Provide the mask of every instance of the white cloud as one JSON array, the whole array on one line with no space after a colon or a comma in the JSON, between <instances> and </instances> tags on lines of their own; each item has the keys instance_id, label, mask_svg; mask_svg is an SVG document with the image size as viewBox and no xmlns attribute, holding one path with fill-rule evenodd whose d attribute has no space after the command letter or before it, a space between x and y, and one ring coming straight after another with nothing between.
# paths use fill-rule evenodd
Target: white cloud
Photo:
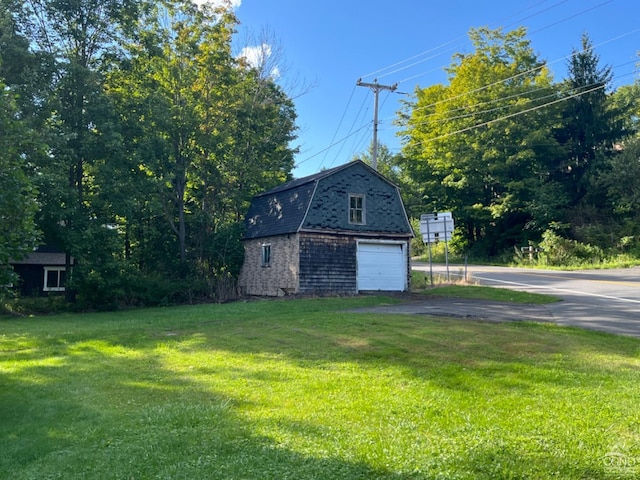
<instances>
[{"instance_id":1,"label":"white cloud","mask_svg":"<svg viewBox=\"0 0 640 480\"><path fill-rule=\"evenodd\" d=\"M270 68L270 58L272 54L272 46L266 43L262 43L261 45L248 47L242 49L238 56L246 59L247 63L252 67L262 71L269 69L268 74L271 78L279 78L280 72L276 65Z\"/></svg>"},{"instance_id":2,"label":"white cloud","mask_svg":"<svg viewBox=\"0 0 640 480\"><path fill-rule=\"evenodd\" d=\"M257 68L264 64L271 54L272 50L270 45L264 43L258 46L246 47L241 50L239 56L245 58L252 67Z\"/></svg>"}]
</instances>

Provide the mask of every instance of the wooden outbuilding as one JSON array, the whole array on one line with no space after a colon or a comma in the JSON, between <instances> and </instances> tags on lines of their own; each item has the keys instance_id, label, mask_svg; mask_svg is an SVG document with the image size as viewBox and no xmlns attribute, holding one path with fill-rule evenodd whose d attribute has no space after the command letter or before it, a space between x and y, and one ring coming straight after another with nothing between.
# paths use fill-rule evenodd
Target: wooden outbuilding
<instances>
[{"instance_id":1,"label":"wooden outbuilding","mask_svg":"<svg viewBox=\"0 0 640 480\"><path fill-rule=\"evenodd\" d=\"M291 181L254 197L246 217L246 231L244 239L245 259L239 278L240 293L245 295L278 296L293 294L314 294L318 295L353 294L364 291L406 291L410 284L410 243L413 233L397 186L362 161L357 160L313 175Z\"/></svg>"},{"instance_id":2,"label":"wooden outbuilding","mask_svg":"<svg viewBox=\"0 0 640 480\"><path fill-rule=\"evenodd\" d=\"M42 246L22 260L12 260L10 263L17 274L19 278L17 288L21 296L45 296L64 292L67 278L66 265L66 255L58 250Z\"/></svg>"}]
</instances>

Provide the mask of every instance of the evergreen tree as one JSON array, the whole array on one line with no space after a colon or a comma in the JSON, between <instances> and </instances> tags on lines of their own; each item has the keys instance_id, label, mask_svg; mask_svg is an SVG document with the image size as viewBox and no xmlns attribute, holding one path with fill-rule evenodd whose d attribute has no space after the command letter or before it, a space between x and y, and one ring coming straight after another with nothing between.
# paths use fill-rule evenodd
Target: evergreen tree
<instances>
[{"instance_id":1,"label":"evergreen tree","mask_svg":"<svg viewBox=\"0 0 640 480\"><path fill-rule=\"evenodd\" d=\"M607 66L601 67L599 58L588 35L584 34L581 40L581 46L579 50L574 49L568 63L568 76L563 85L563 94L569 97L564 104L562 115L562 124L555 132L556 138L563 147L565 154L555 173L556 177L564 187L568 201L567 221L576 221L586 206L602 207L606 196L602 191L598 190L593 181L601 171L605 169L616 144L624 134L619 119L619 115L609 104L607 89L610 85L613 77L611 67Z\"/></svg>"}]
</instances>

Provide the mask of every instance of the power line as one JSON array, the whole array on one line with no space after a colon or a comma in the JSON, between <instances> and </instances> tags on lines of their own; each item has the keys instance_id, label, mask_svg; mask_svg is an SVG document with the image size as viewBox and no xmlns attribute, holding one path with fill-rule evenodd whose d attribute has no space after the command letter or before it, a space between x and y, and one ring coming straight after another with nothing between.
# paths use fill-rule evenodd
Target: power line
<instances>
[{"instance_id":1,"label":"power line","mask_svg":"<svg viewBox=\"0 0 640 480\"><path fill-rule=\"evenodd\" d=\"M587 13L614 1L615 0L607 0L592 7L580 11L576 13L563 18L557 21L546 25L532 32L529 32L528 35L532 35ZM381 69L378 71L384 71L389 68L399 65L414 58L418 58L425 54L456 42L467 36L462 36L452 41L444 43L439 46L412 57L406 60ZM504 27L506 28L534 17L540 14L548 11L568 1L569 0L562 0L552 5L533 14L523 18ZM401 84L407 81L417 78L434 71L445 69L448 65L442 65L438 67L406 78L398 82ZM392 72L380 75L381 78L392 73L396 73L434 58L443 54L442 53L397 69ZM531 7L506 18L514 17L523 12L533 7ZM545 3L544 1L535 5L534 7L540 4Z\"/></svg>"},{"instance_id":2,"label":"power line","mask_svg":"<svg viewBox=\"0 0 640 480\"><path fill-rule=\"evenodd\" d=\"M350 134L354 129L356 125L359 121L360 117L365 115L368 110L368 106L365 110L365 105L367 104L366 97L364 97L361 104L357 114L352 123L350 127L347 136L348 137L352 136ZM333 166L333 165L345 146L345 143L341 143L339 149L334 156L333 160L330 162L329 167ZM361 131L363 129L359 127L357 131ZM354 92L357 86L358 85L354 85Z\"/></svg>"},{"instance_id":3,"label":"power line","mask_svg":"<svg viewBox=\"0 0 640 480\"><path fill-rule=\"evenodd\" d=\"M369 123L363 125L356 130L336 141L330 145L303 160L296 163L296 167L316 157L321 154L337 145L338 145L359 132L363 129L369 127Z\"/></svg>"},{"instance_id":4,"label":"power line","mask_svg":"<svg viewBox=\"0 0 640 480\"><path fill-rule=\"evenodd\" d=\"M467 127L419 142L411 145L414 146L418 146L438 140L459 134L479 128L490 125L497 122L511 118L543 108L574 98L605 88L604 85L599 85L588 90L582 91L550 102L517 112L493 119L474 125Z\"/></svg>"},{"instance_id":5,"label":"power line","mask_svg":"<svg viewBox=\"0 0 640 480\"><path fill-rule=\"evenodd\" d=\"M578 54L584 53L588 50L594 50L597 48L638 32L640 32L640 28L638 28L617 36L613 37L598 44L582 50L578 52L573 52L557 59L551 62L545 62L545 63L506 78L466 91L454 96L427 105L413 108L413 111L424 109L431 108L440 104L449 102L466 96L475 93L479 92L503 83L511 81L526 75L531 74L548 66L570 58Z\"/></svg>"},{"instance_id":6,"label":"power line","mask_svg":"<svg viewBox=\"0 0 640 480\"><path fill-rule=\"evenodd\" d=\"M412 67L429 60L435 58L453 49L449 49L439 54L417 61L411 63L403 67L399 66L407 62L412 61L430 53L451 45L457 42L468 38L466 34L434 47L383 68L362 76L361 78L366 78L374 76L382 78ZM533 14L506 25L505 28L536 16L569 1L570 0L562 0ZM516 13L503 18L493 23L500 23L504 21L517 16L542 4L547 2L547 0L543 0L534 5L523 9ZM396 67L401 67L387 73L386 71Z\"/></svg>"},{"instance_id":7,"label":"power line","mask_svg":"<svg viewBox=\"0 0 640 480\"><path fill-rule=\"evenodd\" d=\"M441 54L435 53L444 48L449 47L465 37L460 37L442 44L401 61L395 63L364 76L366 77L378 74L382 77L390 75L409 68L432 59ZM335 139L343 123L346 113L348 110L353 96L353 92L341 118L340 123L333 136L331 144L327 147L319 152L297 163L298 165L318 156L319 154L324 153L323 164L326 159L329 150L337 145L341 145L340 150L344 147L344 143L347 139L352 138L357 134L367 134L364 130L367 125L363 125L354 130L357 118L353 123L351 128L346 136L337 141ZM607 0L556 21L548 24L528 34L537 33L557 25L568 20L585 14L612 2L614 0ZM569 0L563 0L535 11L529 15L518 19L515 23L521 22L549 11ZM640 31L640 29L636 29L621 35L612 38L593 47L595 48L633 34ZM530 11L547 2L544 0L528 8L522 10L506 18L515 18L527 11ZM547 62L531 70L533 71L551 65L562 60L570 57L572 55L567 55L552 62ZM460 96L468 95L481 89L490 87L492 85L486 85L467 92L460 93ZM406 78L397 83L402 83L421 76L426 73L423 73ZM526 74L528 72L521 72L514 76L500 82L505 82ZM384 121L395 118L397 114L382 120ZM423 59L420 58L433 53L429 58ZM495 102L504 101L507 97L500 99ZM447 67L440 67L429 71L437 70ZM423 106L417 108L428 108L431 106ZM492 102L486 102L478 105L489 104ZM405 65L410 61L414 61L409 65ZM536 99L549 98L547 96ZM496 108L492 111L500 110L500 108ZM362 106L360 110L359 115L362 111Z\"/></svg>"},{"instance_id":8,"label":"power line","mask_svg":"<svg viewBox=\"0 0 640 480\"><path fill-rule=\"evenodd\" d=\"M346 106L343 112L337 127L332 138L330 142L332 144L334 141L339 131L343 121L345 117L349 107L352 99L356 90L355 85L352 90ZM323 163L325 163L324 162L328 153L328 149L320 164L321 167Z\"/></svg>"}]
</instances>

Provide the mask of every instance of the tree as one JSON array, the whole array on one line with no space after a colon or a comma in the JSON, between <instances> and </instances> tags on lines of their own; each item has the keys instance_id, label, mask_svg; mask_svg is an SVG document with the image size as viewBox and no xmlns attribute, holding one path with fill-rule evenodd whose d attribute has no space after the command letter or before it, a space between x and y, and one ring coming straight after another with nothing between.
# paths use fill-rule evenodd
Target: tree
<instances>
[{"instance_id":1,"label":"tree","mask_svg":"<svg viewBox=\"0 0 640 480\"><path fill-rule=\"evenodd\" d=\"M554 189L548 182L549 174L545 159L555 159L558 154L557 144L549 139L552 127L556 120L553 108L539 109L557 95L549 72L533 51L522 28L507 33L483 28L471 30L470 37L476 49L470 54L455 54L453 64L448 68L449 84L417 89L415 102L407 105L400 122L405 126L402 167L414 180L422 185L425 211L452 209L457 218L464 244L491 255L540 234L549 214L540 210L537 205L541 190Z\"/></svg>"},{"instance_id":2,"label":"tree","mask_svg":"<svg viewBox=\"0 0 640 480\"><path fill-rule=\"evenodd\" d=\"M33 148L29 139L31 134L25 124L17 118L17 108L12 94L6 88L0 79L0 223L2 227L0 231L0 300L6 298L10 284L16 280L9 263L11 259L18 260L23 258L35 247L38 234L34 221L34 216L38 206L35 199L36 192L27 174L25 162L27 152Z\"/></svg>"},{"instance_id":3,"label":"tree","mask_svg":"<svg viewBox=\"0 0 640 480\"><path fill-rule=\"evenodd\" d=\"M73 300L73 285L80 285L87 275L100 275L100 261L95 252L104 252L102 239L103 227L107 222L101 212L94 210L91 198L95 187L95 163L111 155L109 148L119 143L112 136L115 132L111 127L112 119L104 93L101 70L111 61L135 17L139 2L135 0L84 0L70 1L26 0L16 15L21 21L21 28L36 53L52 60L54 68L47 96L40 101L48 111L49 142L50 154L37 165L40 184L42 211L39 216L46 240L64 248L67 256L67 271L71 270L71 258L75 257L76 269L66 290L67 300Z\"/></svg>"},{"instance_id":4,"label":"tree","mask_svg":"<svg viewBox=\"0 0 640 480\"><path fill-rule=\"evenodd\" d=\"M562 122L555 130L555 137L562 146L565 153L555 170L554 176L562 187L567 201L562 220L569 227L565 234L573 239L606 247L611 244L611 236L602 230L616 230L611 213L612 207L603 184L599 179L610 167L611 158L616 154L616 145L623 138L625 121L607 91L613 78L610 66L601 67L599 59L587 34L581 37L581 50L574 49L568 63L568 76L562 85L562 92L567 100L563 103Z\"/></svg>"},{"instance_id":5,"label":"tree","mask_svg":"<svg viewBox=\"0 0 640 480\"><path fill-rule=\"evenodd\" d=\"M293 167L293 151L289 146L295 131L295 112L292 102L272 78L262 76L261 71L231 56L231 40L237 20L229 9L196 8L192 5L175 4L169 10L157 9L150 12L138 34L141 41L128 44L128 54L118 66L109 72L107 85L110 97L118 107L126 145L134 146L125 155L122 171L131 171L143 195L130 195L139 201L119 213L127 224L140 225L141 216L163 217L175 240L175 255L165 254L165 258L177 257L179 270L184 274L199 269L204 272L218 271L221 264L216 246L226 242L215 238L218 234L234 236L234 241L239 246L239 230L229 225L239 222L248 207L251 196L288 178ZM158 230L157 235L166 239L166 235Z\"/></svg>"},{"instance_id":6,"label":"tree","mask_svg":"<svg viewBox=\"0 0 640 480\"><path fill-rule=\"evenodd\" d=\"M609 106L607 88L613 79L610 66L599 67L600 60L588 35L584 34L581 39L581 50L574 49L568 63L568 76L563 85L563 94L567 96L562 112L562 125L556 129L555 135L565 152L564 158L557 170L557 177L564 186L568 196L569 206L576 207L583 201L590 202L598 202L602 197L600 192L595 192L592 181L599 171L606 166L607 159L613 151L615 143L623 136L622 126L618 120L619 114ZM591 192L590 198L585 198Z\"/></svg>"},{"instance_id":7,"label":"tree","mask_svg":"<svg viewBox=\"0 0 640 480\"><path fill-rule=\"evenodd\" d=\"M378 143L378 152L377 162L378 172L397 184L400 171L398 164L398 155L394 155L387 146L379 142ZM373 142L371 142L367 150L358 154L353 157L352 161L360 159L370 166L372 165L373 151Z\"/></svg>"},{"instance_id":8,"label":"tree","mask_svg":"<svg viewBox=\"0 0 640 480\"><path fill-rule=\"evenodd\" d=\"M27 256L37 244L40 233L35 223L35 214L38 209L37 192L33 180L33 167L38 156L42 157L45 153L44 135L36 129L43 124L37 116L38 109L35 100L44 84L43 80L46 76L46 62L29 51L29 40L19 33L18 27L12 14L17 4L2 0L0 4L0 225L0 301L10 294L9 286L17 280L9 264L10 260L20 260Z\"/></svg>"},{"instance_id":9,"label":"tree","mask_svg":"<svg viewBox=\"0 0 640 480\"><path fill-rule=\"evenodd\" d=\"M636 80L633 84L620 86L616 91L611 94L609 98L612 110L620 116L615 121L621 126L624 137L637 136L640 132L640 81ZM614 149L619 148L621 145L615 145ZM622 141L626 140L623 137Z\"/></svg>"},{"instance_id":10,"label":"tree","mask_svg":"<svg viewBox=\"0 0 640 480\"><path fill-rule=\"evenodd\" d=\"M640 82L636 81L634 84L622 86L611 95L609 100L613 105L612 110L618 113L625 135L614 146L614 150L609 156L606 168L600 169L593 182L606 196L611 208L608 215L616 222L614 226L608 225L606 230L610 241L615 242L615 246L627 248L640 245L639 213L640 209L640 191L638 187L640 183L640 127L639 123L640 115Z\"/></svg>"},{"instance_id":11,"label":"tree","mask_svg":"<svg viewBox=\"0 0 640 480\"><path fill-rule=\"evenodd\" d=\"M153 10L138 34L142 42L128 44L128 55L119 68L110 71L108 88L127 124L137 124L131 135L125 134L131 144L138 146L133 153L134 168L145 173L137 178L150 186L143 191L153 193L154 213L159 208L177 240L177 254L181 269L186 270L188 247L187 217L196 205L191 205L190 191L192 187L207 190L208 185L198 185L201 179L194 178L194 168L207 162L225 140L220 137L221 126L233 120L228 93L234 86L234 63L229 47L235 19L229 11L212 12L206 9L199 9L192 4L175 4L168 7L161 6Z\"/></svg>"},{"instance_id":12,"label":"tree","mask_svg":"<svg viewBox=\"0 0 640 480\"><path fill-rule=\"evenodd\" d=\"M605 173L602 177L604 181L609 195L614 205L614 212L621 214L630 215L636 223L640 212L640 139L635 138L628 141L624 146L622 152L612 158L611 163L612 168Z\"/></svg>"},{"instance_id":13,"label":"tree","mask_svg":"<svg viewBox=\"0 0 640 480\"><path fill-rule=\"evenodd\" d=\"M229 6L218 9L186 0L151 2L144 0L26 0L0 0L10 11L0 11L0 51L15 52L16 64L6 69L0 63L0 74L12 78L11 89L20 95L19 116L48 145L25 161L39 190L37 219L45 242L65 249L68 269L76 259L67 292L72 301L72 288L95 305L115 302L121 295L133 298L150 283L178 277L180 289L203 284L220 271L233 276L242 260L240 221L253 194L290 178L294 151L289 144L295 137L295 110L291 100L275 79L231 54L231 44L237 21ZM26 81L38 65L37 84Z\"/></svg>"}]
</instances>

